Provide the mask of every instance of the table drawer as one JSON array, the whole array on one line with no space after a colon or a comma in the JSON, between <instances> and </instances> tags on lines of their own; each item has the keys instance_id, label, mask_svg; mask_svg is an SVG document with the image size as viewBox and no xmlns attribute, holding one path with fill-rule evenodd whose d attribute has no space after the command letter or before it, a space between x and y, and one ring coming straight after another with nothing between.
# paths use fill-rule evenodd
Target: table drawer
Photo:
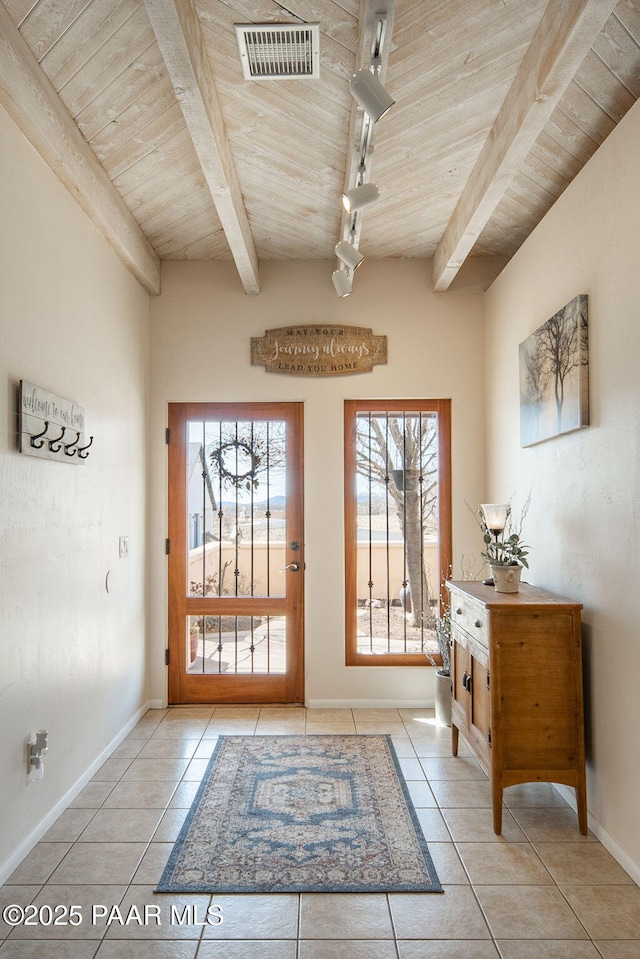
<instances>
[{"instance_id":1,"label":"table drawer","mask_svg":"<svg viewBox=\"0 0 640 959\"><path fill-rule=\"evenodd\" d=\"M488 649L488 618L486 608L481 604L473 602L470 598L451 591L451 601L450 608L452 625L460 627L476 642Z\"/></svg>"}]
</instances>

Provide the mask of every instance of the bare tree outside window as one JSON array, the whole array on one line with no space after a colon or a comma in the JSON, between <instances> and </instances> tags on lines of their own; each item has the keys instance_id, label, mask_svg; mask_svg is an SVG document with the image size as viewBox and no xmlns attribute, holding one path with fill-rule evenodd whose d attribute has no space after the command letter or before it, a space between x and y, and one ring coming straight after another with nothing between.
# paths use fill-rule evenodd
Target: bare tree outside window
<instances>
[{"instance_id":1,"label":"bare tree outside window","mask_svg":"<svg viewBox=\"0 0 640 959\"><path fill-rule=\"evenodd\" d=\"M588 426L588 310L586 293L577 296L520 344L520 390L521 446L528 446L554 436Z\"/></svg>"}]
</instances>

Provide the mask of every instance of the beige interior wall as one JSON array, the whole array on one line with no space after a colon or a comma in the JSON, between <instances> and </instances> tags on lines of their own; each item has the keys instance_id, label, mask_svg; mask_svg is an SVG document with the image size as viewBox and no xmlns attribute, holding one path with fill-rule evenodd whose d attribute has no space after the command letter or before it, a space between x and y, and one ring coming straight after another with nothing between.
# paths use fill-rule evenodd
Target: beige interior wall
<instances>
[{"instance_id":1,"label":"beige interior wall","mask_svg":"<svg viewBox=\"0 0 640 959\"><path fill-rule=\"evenodd\" d=\"M479 547L474 526L463 501L475 502L482 496L484 474L483 377L483 305L480 293L457 293L442 298L430 292L429 265L423 261L365 262L357 273L354 295L340 301L331 284L331 261L261 263L261 295L245 296L231 263L164 263L161 296L152 302L151 431L152 442L151 569L152 696L161 700L165 694L166 599L164 541L166 534L166 449L164 438L168 402L298 400L305 403L306 633L306 699L312 704L425 702L433 699L433 670L418 668L344 667L343 399L452 397L455 557ZM308 378L271 374L250 364L250 338L276 326L315 322L365 326L388 337L388 365L375 367L371 373L323 378Z\"/></svg>"},{"instance_id":2,"label":"beige interior wall","mask_svg":"<svg viewBox=\"0 0 640 959\"><path fill-rule=\"evenodd\" d=\"M148 380L148 298L10 120L0 108L0 382L0 731L0 883L9 861L145 702L145 559L146 411ZM84 468L17 453L17 387L21 377L84 407L87 432L96 437ZM39 729L48 729L50 745L41 782L27 782L26 740ZM130 557L118 560L118 536L129 535ZM105 591L105 576L111 569L111 593Z\"/></svg>"},{"instance_id":3,"label":"beige interior wall","mask_svg":"<svg viewBox=\"0 0 640 959\"><path fill-rule=\"evenodd\" d=\"M606 841L618 845L640 874L640 766L638 759L640 648L640 551L640 377L637 369L640 352L640 271L638 264L640 104L634 106L536 229L487 294L487 415L488 497L499 500L532 490L532 510L524 531L531 546L529 581L583 602L587 702L588 794L590 811L606 833ZM589 294L590 428L524 449L519 445L518 344L579 292Z\"/></svg>"}]
</instances>

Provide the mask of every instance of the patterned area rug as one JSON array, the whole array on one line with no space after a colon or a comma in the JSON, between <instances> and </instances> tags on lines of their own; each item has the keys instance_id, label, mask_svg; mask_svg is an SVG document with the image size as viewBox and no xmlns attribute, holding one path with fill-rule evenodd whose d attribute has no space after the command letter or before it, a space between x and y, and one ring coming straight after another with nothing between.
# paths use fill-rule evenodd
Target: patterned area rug
<instances>
[{"instance_id":1,"label":"patterned area rug","mask_svg":"<svg viewBox=\"0 0 640 959\"><path fill-rule=\"evenodd\" d=\"M442 892L441 887L415 813L389 736L378 735L312 736L221 736L195 799L158 886L157 892L252 892L403 891Z\"/></svg>"}]
</instances>

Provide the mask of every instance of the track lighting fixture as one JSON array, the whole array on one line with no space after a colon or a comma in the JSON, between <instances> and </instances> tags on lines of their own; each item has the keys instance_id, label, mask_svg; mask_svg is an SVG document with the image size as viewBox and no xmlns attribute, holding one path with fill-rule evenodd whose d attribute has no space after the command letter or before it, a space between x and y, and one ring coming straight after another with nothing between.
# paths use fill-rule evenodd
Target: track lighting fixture
<instances>
[{"instance_id":1,"label":"track lighting fixture","mask_svg":"<svg viewBox=\"0 0 640 959\"><path fill-rule=\"evenodd\" d=\"M348 270L339 269L332 273L332 279L337 295L341 298L350 295L352 292L352 276Z\"/></svg>"},{"instance_id":2,"label":"track lighting fixture","mask_svg":"<svg viewBox=\"0 0 640 959\"><path fill-rule=\"evenodd\" d=\"M389 36L386 12L380 10L368 29L371 43L369 65L356 71L349 82L351 95L365 115L356 120L356 110L352 109L352 136L357 139L350 157L342 200L346 216L342 218L341 231L342 239L335 245L335 252L340 262L339 267L332 275L333 283L339 298L351 294L354 273L364 258L357 248L361 230L362 210L377 201L380 195L379 187L369 180L373 151L374 124L381 119L395 102L378 78L379 73L383 75ZM387 6L385 0L378 0L383 7Z\"/></svg>"},{"instance_id":3,"label":"track lighting fixture","mask_svg":"<svg viewBox=\"0 0 640 959\"><path fill-rule=\"evenodd\" d=\"M342 240L335 245L335 252L337 256L350 270L354 271L360 264L363 261L364 257L356 247L350 242L346 240Z\"/></svg>"},{"instance_id":4,"label":"track lighting fixture","mask_svg":"<svg viewBox=\"0 0 640 959\"><path fill-rule=\"evenodd\" d=\"M350 82L350 92L358 104L375 122L382 118L395 102L371 70L367 69L360 69L353 76Z\"/></svg>"},{"instance_id":5,"label":"track lighting fixture","mask_svg":"<svg viewBox=\"0 0 640 959\"><path fill-rule=\"evenodd\" d=\"M370 183L363 183L348 190L343 195L343 205L348 214L354 213L371 204L378 200L380 193L379 189L376 184Z\"/></svg>"}]
</instances>

